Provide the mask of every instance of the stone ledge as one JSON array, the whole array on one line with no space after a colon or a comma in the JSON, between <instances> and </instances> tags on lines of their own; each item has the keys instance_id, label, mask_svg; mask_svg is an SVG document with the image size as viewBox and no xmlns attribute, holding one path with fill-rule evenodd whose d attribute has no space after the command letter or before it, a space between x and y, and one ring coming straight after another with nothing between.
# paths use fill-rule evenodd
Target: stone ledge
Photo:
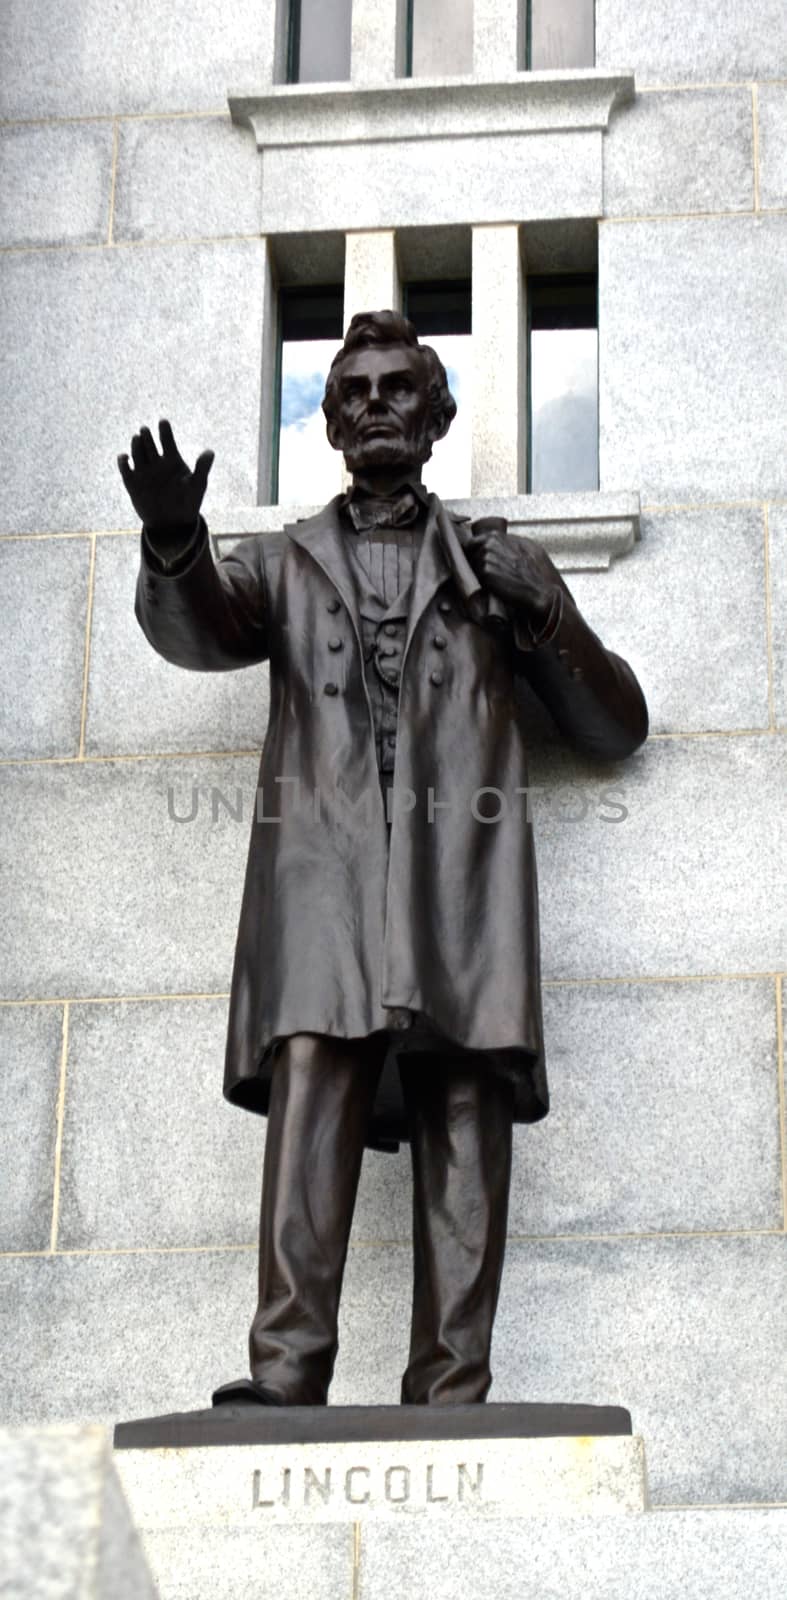
<instances>
[{"instance_id":1,"label":"stone ledge","mask_svg":"<svg viewBox=\"0 0 787 1600\"><path fill-rule=\"evenodd\" d=\"M640 538L640 498L638 493L589 491L578 493L500 496L445 501L449 509L472 520L488 516L504 516L514 534L524 534L542 543L561 571L607 571L613 561L627 554ZM318 512L319 506L265 505L212 513L210 526L219 555L228 541L247 534L271 532Z\"/></svg>"},{"instance_id":2,"label":"stone ledge","mask_svg":"<svg viewBox=\"0 0 787 1600\"><path fill-rule=\"evenodd\" d=\"M344 144L463 135L605 130L615 109L635 98L635 80L632 71L613 74L595 68L568 72L519 73L503 80L485 81L472 76L398 81L369 87L352 84L278 85L261 91L229 90L228 102L233 122L251 127L260 150L277 146Z\"/></svg>"}]
</instances>

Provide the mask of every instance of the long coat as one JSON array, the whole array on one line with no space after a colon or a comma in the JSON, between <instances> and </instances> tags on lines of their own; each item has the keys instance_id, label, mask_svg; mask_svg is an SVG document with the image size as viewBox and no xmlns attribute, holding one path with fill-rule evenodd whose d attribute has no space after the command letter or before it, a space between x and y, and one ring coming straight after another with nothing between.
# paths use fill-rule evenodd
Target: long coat
<instances>
[{"instance_id":1,"label":"long coat","mask_svg":"<svg viewBox=\"0 0 787 1600\"><path fill-rule=\"evenodd\" d=\"M391 1009L419 1012L448 1044L486 1053L487 1065L514 1080L516 1120L533 1121L545 1115L549 1104L542 1038L536 862L527 802L527 749L516 679L522 675L545 703L561 732L585 754L613 760L632 752L647 734L647 710L629 665L605 648L581 616L556 568L551 571L559 593L545 634L535 643L525 615L483 592L463 550L464 528L433 495L418 555L402 660L393 815L389 847L352 572L336 498L316 516L272 534L245 538L231 554L214 563L204 521L186 571L165 576L144 553L135 609L150 644L169 661L194 670L225 670L270 660L270 716L262 756L232 980L224 1091L231 1101L265 1113L277 1040L301 1031L355 1038L389 1027ZM379 1095L368 1142L384 1146L406 1136L400 1106Z\"/></svg>"}]
</instances>

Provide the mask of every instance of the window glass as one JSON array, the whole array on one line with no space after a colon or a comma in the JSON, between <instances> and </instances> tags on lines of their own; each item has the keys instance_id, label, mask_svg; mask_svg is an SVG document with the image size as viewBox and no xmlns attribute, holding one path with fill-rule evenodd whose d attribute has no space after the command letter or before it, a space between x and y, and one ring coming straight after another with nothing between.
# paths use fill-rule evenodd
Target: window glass
<instances>
[{"instance_id":1,"label":"window glass","mask_svg":"<svg viewBox=\"0 0 787 1600\"><path fill-rule=\"evenodd\" d=\"M432 457L423 470L424 483L429 490L447 499L469 497L471 489L472 391L471 346L471 288L469 280L412 284L404 288L404 313L412 321L422 342L432 346L445 366L450 390L457 404L457 414L445 438L435 444Z\"/></svg>"},{"instance_id":2,"label":"window glass","mask_svg":"<svg viewBox=\"0 0 787 1600\"><path fill-rule=\"evenodd\" d=\"M280 296L279 382L278 387L279 418L276 480L273 499L279 503L322 504L341 490L342 456L328 444L321 405L329 367L343 336L343 288L338 286L314 289L284 289Z\"/></svg>"},{"instance_id":3,"label":"window glass","mask_svg":"<svg viewBox=\"0 0 787 1600\"><path fill-rule=\"evenodd\" d=\"M528 283L529 339L528 366L529 430L528 487L533 493L594 489L598 488L598 369L597 280L593 274L570 277L529 278Z\"/></svg>"},{"instance_id":4,"label":"window glass","mask_svg":"<svg viewBox=\"0 0 787 1600\"><path fill-rule=\"evenodd\" d=\"M437 77L470 74L473 68L473 0L408 0L408 75Z\"/></svg>"},{"instance_id":5,"label":"window glass","mask_svg":"<svg viewBox=\"0 0 787 1600\"><path fill-rule=\"evenodd\" d=\"M527 66L533 70L555 70L592 67L595 61L595 0L530 0L527 9Z\"/></svg>"},{"instance_id":6,"label":"window glass","mask_svg":"<svg viewBox=\"0 0 787 1600\"><path fill-rule=\"evenodd\" d=\"M350 78L351 30L351 0L290 0L290 14L288 79L292 82L344 81Z\"/></svg>"}]
</instances>

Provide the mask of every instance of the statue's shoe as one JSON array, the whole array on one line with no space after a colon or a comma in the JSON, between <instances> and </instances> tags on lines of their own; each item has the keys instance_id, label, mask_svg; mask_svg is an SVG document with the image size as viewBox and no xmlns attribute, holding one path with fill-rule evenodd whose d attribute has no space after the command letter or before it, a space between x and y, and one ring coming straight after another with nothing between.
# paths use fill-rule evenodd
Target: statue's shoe
<instances>
[{"instance_id":1,"label":"statue's shoe","mask_svg":"<svg viewBox=\"0 0 787 1600\"><path fill-rule=\"evenodd\" d=\"M216 1408L221 1407L281 1406L286 1403L266 1389L261 1383L253 1379L240 1379L221 1386L212 1394L212 1406Z\"/></svg>"}]
</instances>

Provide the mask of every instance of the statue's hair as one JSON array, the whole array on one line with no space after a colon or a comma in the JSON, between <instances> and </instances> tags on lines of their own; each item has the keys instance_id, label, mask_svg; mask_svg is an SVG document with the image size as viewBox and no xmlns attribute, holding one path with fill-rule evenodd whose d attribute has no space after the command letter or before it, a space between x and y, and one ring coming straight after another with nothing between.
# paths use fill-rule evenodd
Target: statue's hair
<instances>
[{"instance_id":1,"label":"statue's hair","mask_svg":"<svg viewBox=\"0 0 787 1600\"><path fill-rule=\"evenodd\" d=\"M443 437L456 414L457 406L448 386L446 371L435 351L430 346L420 344L416 330L412 323L401 314L390 310L356 314L352 319L343 343L333 360L328 375L322 407L328 423L335 419L338 407L336 388L339 369L344 360L355 351L366 348L400 345L419 351L423 359L428 381L432 425L430 431L435 440Z\"/></svg>"}]
</instances>

